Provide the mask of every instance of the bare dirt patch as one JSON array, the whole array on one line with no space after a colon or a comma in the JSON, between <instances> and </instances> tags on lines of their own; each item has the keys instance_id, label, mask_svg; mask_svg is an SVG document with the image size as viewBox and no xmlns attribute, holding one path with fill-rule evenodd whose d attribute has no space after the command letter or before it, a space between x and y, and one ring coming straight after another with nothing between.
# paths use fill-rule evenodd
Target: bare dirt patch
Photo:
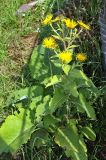
<instances>
[{"instance_id":1,"label":"bare dirt patch","mask_svg":"<svg viewBox=\"0 0 106 160\"><path fill-rule=\"evenodd\" d=\"M9 46L8 51L8 55L6 59L1 63L0 68L0 74L4 75L9 73L9 75L14 74L14 73L17 74L17 72L20 72L21 68L26 64L37 42L37 33L31 33L25 36L20 38L20 42L16 43L18 42L13 41L11 44L11 46Z\"/></svg>"}]
</instances>

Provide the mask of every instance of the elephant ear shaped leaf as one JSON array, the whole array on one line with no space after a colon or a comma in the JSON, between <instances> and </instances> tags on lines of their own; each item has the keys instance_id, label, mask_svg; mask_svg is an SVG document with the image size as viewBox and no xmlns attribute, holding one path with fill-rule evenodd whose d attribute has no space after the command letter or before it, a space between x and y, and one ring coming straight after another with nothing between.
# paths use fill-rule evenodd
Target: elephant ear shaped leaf
<instances>
[{"instance_id":1,"label":"elephant ear shaped leaf","mask_svg":"<svg viewBox=\"0 0 106 160\"><path fill-rule=\"evenodd\" d=\"M29 117L26 112L26 110L22 109L19 114L17 112L16 115L9 115L6 119L4 123L2 125L0 129L0 153L5 152L9 152L13 153L17 151L21 146L23 144L27 143L28 139L30 138L31 134L34 130L34 127L32 123L30 118Z\"/></svg>"}]
</instances>

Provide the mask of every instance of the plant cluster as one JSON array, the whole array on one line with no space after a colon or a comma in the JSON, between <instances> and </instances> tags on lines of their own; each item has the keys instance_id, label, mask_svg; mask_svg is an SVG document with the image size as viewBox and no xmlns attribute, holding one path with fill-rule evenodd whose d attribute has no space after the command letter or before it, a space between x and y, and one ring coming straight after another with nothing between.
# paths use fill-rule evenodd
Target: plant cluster
<instances>
[{"instance_id":1,"label":"plant cluster","mask_svg":"<svg viewBox=\"0 0 106 160\"><path fill-rule=\"evenodd\" d=\"M37 46L34 51L30 59L29 68L31 75L35 81L35 85L18 90L12 93L9 100L14 108L13 114L8 116L5 121L2 125L0 129L0 152L15 152L24 144L31 138L32 146L39 148L46 145L50 147L54 144L56 144L63 149L67 157L70 157L74 160L86 160L88 159L86 143L87 139L95 142L96 135L93 129L92 125L92 121L96 119L94 104L96 100L99 95L99 91L90 79L86 75L83 71L83 63L88 61L86 53L77 53L75 49L81 47L78 45L76 40L80 38L80 33L84 33L84 30L89 30L91 29L89 25L87 25L81 21L76 21L72 19L67 18L62 15L58 16L54 18L52 14L48 14L42 22L42 27L50 26L52 32L50 36L43 39L42 43Z\"/></svg>"}]
</instances>

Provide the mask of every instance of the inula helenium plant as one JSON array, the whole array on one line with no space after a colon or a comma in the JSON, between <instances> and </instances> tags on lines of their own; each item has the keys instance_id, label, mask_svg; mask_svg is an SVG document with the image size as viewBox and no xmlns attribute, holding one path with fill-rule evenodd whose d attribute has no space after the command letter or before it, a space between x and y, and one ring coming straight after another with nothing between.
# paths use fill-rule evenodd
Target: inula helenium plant
<instances>
[{"instance_id":1,"label":"inula helenium plant","mask_svg":"<svg viewBox=\"0 0 106 160\"><path fill-rule=\"evenodd\" d=\"M45 34L40 44L36 46L31 57L29 65L29 70L34 82L34 85L14 92L10 95L9 99L11 99L11 106L15 107L12 115L9 115L3 123L0 129L0 152L9 152L13 153L17 151L22 145L26 143L34 137L33 145L38 148L46 146L52 147L56 145L64 150L66 156L73 160L87 160L88 158L86 143L87 139L95 142L96 136L92 126L92 121L96 120L95 108L94 107L95 101L98 96L98 90L91 80L86 75L83 71L83 64L88 63L89 59L88 53L84 53L80 49L80 42L79 44L80 35L88 30L87 32L92 28L83 22L72 19L67 18L62 15L55 17L51 14L48 14L42 22L42 28L50 34Z\"/></svg>"}]
</instances>

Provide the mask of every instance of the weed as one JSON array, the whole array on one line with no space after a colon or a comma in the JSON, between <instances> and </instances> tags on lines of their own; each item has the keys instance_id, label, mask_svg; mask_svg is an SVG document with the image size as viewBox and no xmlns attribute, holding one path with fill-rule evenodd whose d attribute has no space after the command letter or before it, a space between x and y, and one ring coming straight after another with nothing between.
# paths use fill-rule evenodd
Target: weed
<instances>
[{"instance_id":1,"label":"weed","mask_svg":"<svg viewBox=\"0 0 106 160\"><path fill-rule=\"evenodd\" d=\"M89 160L98 159L105 159L105 153L104 149L105 141L105 119L104 121L105 113L105 100L106 102L105 95L106 95L105 90L105 83L103 71L102 67L100 42L98 22L98 16L100 8L102 1L98 0L92 0L88 2L88 0L83 1L83 0L78 1L74 0L70 1L68 0L60 4L61 1L57 0L58 3L58 10L62 7L67 17L71 17L75 16L77 20L78 19L87 22L91 25L92 29L90 33L86 32L84 36L83 35L79 41L81 45L79 52L83 52L88 53L89 63L84 63L84 70L87 74L93 81L98 87L101 91L102 94L99 100L95 103L95 107L97 115L98 120L93 125L97 134L97 142L93 143L88 142L89 150ZM26 0L24 1L19 0L15 1L16 0L10 1L6 1L1 0L0 10L2 15L0 18L1 23L0 26L0 35L1 39L0 44L0 61L6 60L6 61L1 64L0 88L1 90L0 95L1 105L2 107L7 98L13 91L18 89L27 85L38 83L30 79L28 69L27 72L26 79L24 79L23 73L20 74L21 67L25 64L28 56L25 59L24 56L20 57L21 61L16 64L17 59L19 55L15 55L14 58L17 57L15 61L11 61L12 56L8 56L8 47L11 51L11 44L20 47L20 45L23 51L25 47L24 42L20 43L21 36L24 36L30 32L34 32L38 25L41 13L42 13L42 8L40 5L38 10L36 9L27 12L24 17L16 17L16 11L22 3L26 2ZM42 148L38 149L35 147L31 148L29 142L27 145L23 146L18 155L18 153L13 157L9 155L3 155L3 160L9 157L8 159L18 159L19 156L23 159L31 159L40 160L47 159L51 160L55 159L62 160L66 157L65 156L62 149L61 151L57 146L49 148L45 146ZM0 123L4 120L8 114L13 113L14 107L9 108L1 110L0 119ZM57 11L57 7L55 7L53 11ZM24 55L27 53L25 49ZM48 93L51 93L50 89ZM45 36L43 35L41 39ZM6 68L8 64L8 69ZM43 11L43 15L45 15L44 13ZM22 65L20 64L22 61ZM37 23L36 25L35 20ZM44 93L47 94L47 92ZM63 6L64 3L64 8Z\"/></svg>"}]
</instances>

